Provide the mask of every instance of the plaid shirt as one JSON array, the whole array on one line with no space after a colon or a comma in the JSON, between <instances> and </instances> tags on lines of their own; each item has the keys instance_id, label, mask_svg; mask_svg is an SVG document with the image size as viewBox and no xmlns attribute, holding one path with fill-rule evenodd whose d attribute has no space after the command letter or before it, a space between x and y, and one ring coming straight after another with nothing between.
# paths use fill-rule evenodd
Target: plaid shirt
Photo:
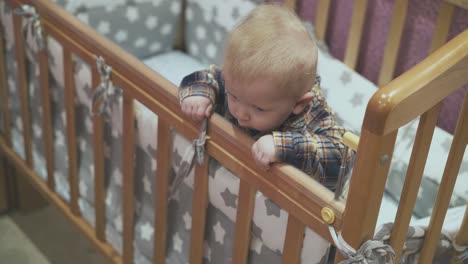
<instances>
[{"instance_id":1,"label":"plaid shirt","mask_svg":"<svg viewBox=\"0 0 468 264\"><path fill-rule=\"evenodd\" d=\"M281 161L291 164L310 175L330 189L334 190L338 177L343 158L344 146L342 142L342 138L346 130L336 123L333 110L329 107L320 91L319 78L312 89L313 98L308 107L301 113L296 115L292 114L288 118L277 131L262 132L240 127L235 117L231 115L228 109L224 80L220 69L212 65L209 69L195 72L185 77L182 81L179 90L179 99L180 103L188 96L204 96L210 99L216 112L222 115L232 123L256 139L266 134L273 134L275 147ZM348 155L346 162L346 173L350 169L353 155Z\"/></svg>"}]
</instances>

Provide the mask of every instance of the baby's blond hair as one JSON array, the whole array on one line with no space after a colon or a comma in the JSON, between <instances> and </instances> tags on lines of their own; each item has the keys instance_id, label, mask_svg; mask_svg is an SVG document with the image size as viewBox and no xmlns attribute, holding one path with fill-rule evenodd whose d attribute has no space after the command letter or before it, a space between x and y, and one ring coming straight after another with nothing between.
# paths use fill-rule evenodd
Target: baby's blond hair
<instances>
[{"instance_id":1,"label":"baby's blond hair","mask_svg":"<svg viewBox=\"0 0 468 264\"><path fill-rule=\"evenodd\" d=\"M225 48L224 67L233 80L245 82L261 78L269 79L279 86L282 90L286 89L290 92L299 97L312 88L316 76L317 48L298 16L289 10L278 5L267 4L258 6L238 24L228 37Z\"/></svg>"}]
</instances>

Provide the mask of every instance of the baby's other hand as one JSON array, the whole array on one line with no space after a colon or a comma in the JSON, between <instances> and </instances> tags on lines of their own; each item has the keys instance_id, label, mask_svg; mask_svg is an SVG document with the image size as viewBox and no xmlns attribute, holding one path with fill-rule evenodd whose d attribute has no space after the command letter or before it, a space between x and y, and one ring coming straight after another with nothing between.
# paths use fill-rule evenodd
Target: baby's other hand
<instances>
[{"instance_id":1,"label":"baby's other hand","mask_svg":"<svg viewBox=\"0 0 468 264\"><path fill-rule=\"evenodd\" d=\"M191 96L186 98L182 101L181 108L182 112L193 120L196 121L200 121L204 119L205 117L207 118L211 115L212 105L211 101L207 98L202 96Z\"/></svg>"},{"instance_id":2,"label":"baby's other hand","mask_svg":"<svg viewBox=\"0 0 468 264\"><path fill-rule=\"evenodd\" d=\"M272 135L264 135L255 142L252 147L252 153L257 166L264 170L268 170L270 167L270 163L279 161L278 155L276 152L273 137Z\"/></svg>"}]
</instances>

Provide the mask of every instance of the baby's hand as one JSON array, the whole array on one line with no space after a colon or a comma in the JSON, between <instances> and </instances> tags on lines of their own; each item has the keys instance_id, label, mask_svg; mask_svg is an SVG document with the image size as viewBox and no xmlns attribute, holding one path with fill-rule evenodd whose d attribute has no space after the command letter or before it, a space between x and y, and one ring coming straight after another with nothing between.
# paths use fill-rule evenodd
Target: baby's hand
<instances>
[{"instance_id":1,"label":"baby's hand","mask_svg":"<svg viewBox=\"0 0 468 264\"><path fill-rule=\"evenodd\" d=\"M279 157L275 150L274 140L272 135L264 135L255 142L252 147L252 153L257 166L264 170L268 170L270 167L270 163L279 161Z\"/></svg>"},{"instance_id":2,"label":"baby's hand","mask_svg":"<svg viewBox=\"0 0 468 264\"><path fill-rule=\"evenodd\" d=\"M181 108L182 112L193 120L196 121L200 121L207 117L207 118L211 115L212 105L211 101L207 98L202 96L191 96L186 98L182 101Z\"/></svg>"}]
</instances>

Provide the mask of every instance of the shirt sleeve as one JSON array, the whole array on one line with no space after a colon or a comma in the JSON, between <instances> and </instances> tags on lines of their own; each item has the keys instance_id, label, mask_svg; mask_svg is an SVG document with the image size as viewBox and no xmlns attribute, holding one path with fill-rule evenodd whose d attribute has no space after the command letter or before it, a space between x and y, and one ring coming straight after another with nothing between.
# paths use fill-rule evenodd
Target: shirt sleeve
<instances>
[{"instance_id":1,"label":"shirt sleeve","mask_svg":"<svg viewBox=\"0 0 468 264\"><path fill-rule=\"evenodd\" d=\"M291 164L300 169L320 182L332 190L335 188L343 158L344 145L342 143L342 136L344 133L344 129L338 125L325 128L321 128L314 133L294 131L278 132L273 132L274 144L281 161ZM347 167L351 165L350 158L344 162Z\"/></svg>"},{"instance_id":2,"label":"shirt sleeve","mask_svg":"<svg viewBox=\"0 0 468 264\"><path fill-rule=\"evenodd\" d=\"M217 98L219 94L220 87L222 84L221 72L216 66L212 65L208 69L195 72L184 77L180 85L179 90L179 104L187 97L194 96L203 96L209 98L213 105L216 103Z\"/></svg>"}]
</instances>

